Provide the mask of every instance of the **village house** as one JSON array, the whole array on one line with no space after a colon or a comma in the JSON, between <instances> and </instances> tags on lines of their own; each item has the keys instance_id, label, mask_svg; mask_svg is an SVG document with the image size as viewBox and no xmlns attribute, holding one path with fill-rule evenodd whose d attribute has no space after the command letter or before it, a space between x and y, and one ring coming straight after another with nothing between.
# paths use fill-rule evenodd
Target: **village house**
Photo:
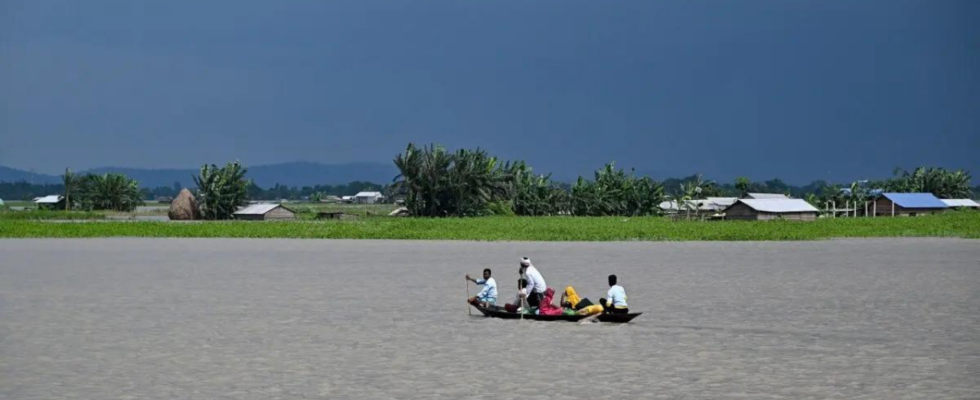
<instances>
[{"instance_id":1,"label":"village house","mask_svg":"<svg viewBox=\"0 0 980 400\"><path fill-rule=\"evenodd\" d=\"M360 204L371 204L380 203L384 197L381 192L373 191L363 191L358 193L354 197L354 202Z\"/></svg>"},{"instance_id":2,"label":"village house","mask_svg":"<svg viewBox=\"0 0 980 400\"><path fill-rule=\"evenodd\" d=\"M870 213L874 216L912 216L938 213L943 211L948 208L947 204L942 201L930 193L882 193L881 197L877 199L870 204Z\"/></svg>"},{"instance_id":3,"label":"village house","mask_svg":"<svg viewBox=\"0 0 980 400\"><path fill-rule=\"evenodd\" d=\"M811 221L815 221L819 210L802 199L775 198L763 199L738 199L736 202L724 210L725 215L725 219L736 220L768 220L783 219L788 220Z\"/></svg>"},{"instance_id":4,"label":"village house","mask_svg":"<svg viewBox=\"0 0 980 400\"><path fill-rule=\"evenodd\" d=\"M38 209L52 209L56 210L65 208L65 201L63 196L59 195L47 195L49 196L38 197L33 200Z\"/></svg>"},{"instance_id":5,"label":"village house","mask_svg":"<svg viewBox=\"0 0 980 400\"><path fill-rule=\"evenodd\" d=\"M961 208L980 209L980 204L975 201L971 199L941 199L942 202L946 204L950 208Z\"/></svg>"},{"instance_id":6,"label":"village house","mask_svg":"<svg viewBox=\"0 0 980 400\"><path fill-rule=\"evenodd\" d=\"M253 204L239 210L234 213L234 218L238 220L291 220L295 219L295 212L287 208L280 204L275 204L266 203L262 204Z\"/></svg>"}]
</instances>

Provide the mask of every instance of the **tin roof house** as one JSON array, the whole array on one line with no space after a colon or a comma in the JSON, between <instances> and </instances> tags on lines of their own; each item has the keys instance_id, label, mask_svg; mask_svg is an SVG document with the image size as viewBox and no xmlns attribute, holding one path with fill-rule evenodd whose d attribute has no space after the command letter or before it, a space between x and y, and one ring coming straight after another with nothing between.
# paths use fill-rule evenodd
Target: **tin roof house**
<instances>
[{"instance_id":1,"label":"tin roof house","mask_svg":"<svg viewBox=\"0 0 980 400\"><path fill-rule=\"evenodd\" d=\"M743 198L738 200L733 204L724 210L726 219L735 220L774 220L781 219L788 220L811 221L816 220L819 210L804 200L800 199L778 198L756 199Z\"/></svg>"},{"instance_id":2,"label":"tin roof house","mask_svg":"<svg viewBox=\"0 0 980 400\"><path fill-rule=\"evenodd\" d=\"M874 216L914 216L941 212L950 207L931 193L882 193L881 196L872 202L870 213Z\"/></svg>"},{"instance_id":3,"label":"tin roof house","mask_svg":"<svg viewBox=\"0 0 980 400\"><path fill-rule=\"evenodd\" d=\"M262 204L253 204L240 209L234 213L234 219L239 220L291 220L295 219L295 212L287 208L280 204L264 203Z\"/></svg>"}]
</instances>

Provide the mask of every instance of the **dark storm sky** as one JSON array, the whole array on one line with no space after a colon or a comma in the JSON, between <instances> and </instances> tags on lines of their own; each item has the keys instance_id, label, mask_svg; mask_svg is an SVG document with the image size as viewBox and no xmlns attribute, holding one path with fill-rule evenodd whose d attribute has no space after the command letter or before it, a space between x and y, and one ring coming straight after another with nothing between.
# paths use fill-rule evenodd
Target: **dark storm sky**
<instances>
[{"instance_id":1,"label":"dark storm sky","mask_svg":"<svg viewBox=\"0 0 980 400\"><path fill-rule=\"evenodd\" d=\"M980 0L805 1L801 0L685 1L395 1L84 1L0 0L0 164L47 173L101 166L182 167L239 159L249 165L305 160L328 163L364 161L389 162L409 141L484 148L506 159L525 159L538 171L562 177L588 173L609 160L662 178L700 172L724 182L742 174L758 180L779 176L791 182L887 177L895 166L929 165L980 170Z\"/></svg>"}]
</instances>

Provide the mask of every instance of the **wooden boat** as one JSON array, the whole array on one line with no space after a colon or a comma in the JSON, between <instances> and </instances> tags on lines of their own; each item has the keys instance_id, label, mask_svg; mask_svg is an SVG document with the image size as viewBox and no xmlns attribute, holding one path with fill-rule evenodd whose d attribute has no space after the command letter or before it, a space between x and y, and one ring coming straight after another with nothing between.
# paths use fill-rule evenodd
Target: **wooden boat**
<instances>
[{"instance_id":1,"label":"wooden boat","mask_svg":"<svg viewBox=\"0 0 980 400\"><path fill-rule=\"evenodd\" d=\"M484 307L478 303L471 303L471 305L481 312L485 316L494 318L511 319L522 319L521 314L517 313L509 312L498 306L494 306ZM524 314L523 319L538 321L564 321L573 322L580 321L590 316L584 315L546 315ZM615 323L627 323L643 313L615 314L608 314L604 313L594 318L600 322Z\"/></svg>"}]
</instances>

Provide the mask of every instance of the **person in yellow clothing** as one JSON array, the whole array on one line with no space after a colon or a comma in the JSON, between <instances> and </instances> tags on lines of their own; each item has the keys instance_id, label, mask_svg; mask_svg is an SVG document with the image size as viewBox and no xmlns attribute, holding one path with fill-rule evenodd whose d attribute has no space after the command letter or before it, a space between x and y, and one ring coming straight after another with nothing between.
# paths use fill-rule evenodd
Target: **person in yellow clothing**
<instances>
[{"instance_id":1,"label":"person in yellow clothing","mask_svg":"<svg viewBox=\"0 0 980 400\"><path fill-rule=\"evenodd\" d=\"M572 286L567 286L562 296L560 303L563 308L569 308L577 311L577 307L576 307L581 300L577 294Z\"/></svg>"},{"instance_id":2,"label":"person in yellow clothing","mask_svg":"<svg viewBox=\"0 0 980 400\"><path fill-rule=\"evenodd\" d=\"M593 304L589 299L585 298L583 299L578 296L574 288L570 286L567 286L561 300L562 307L572 310L575 314L582 315L589 315L601 313L603 310L602 306Z\"/></svg>"}]
</instances>

